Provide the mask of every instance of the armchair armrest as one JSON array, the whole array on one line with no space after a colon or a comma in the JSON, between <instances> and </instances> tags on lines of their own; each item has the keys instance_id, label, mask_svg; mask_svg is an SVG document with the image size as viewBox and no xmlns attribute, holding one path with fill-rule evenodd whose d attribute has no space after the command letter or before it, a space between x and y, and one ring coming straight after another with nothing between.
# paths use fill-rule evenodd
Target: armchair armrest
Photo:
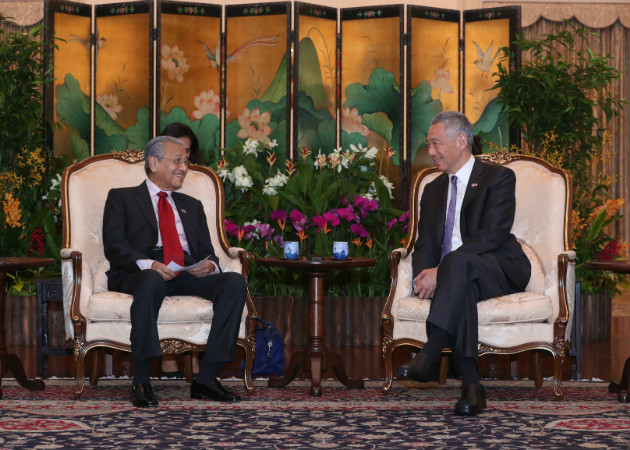
<instances>
[{"instance_id":1,"label":"armchair armrest","mask_svg":"<svg viewBox=\"0 0 630 450\"><path fill-rule=\"evenodd\" d=\"M62 248L60 252L62 260L62 283L63 301L65 325L67 339L73 339L81 327L85 328L85 317L82 312L87 308L87 302L93 291L93 276L88 264L84 261L82 252L76 249L70 248Z\"/></svg>"}]
</instances>

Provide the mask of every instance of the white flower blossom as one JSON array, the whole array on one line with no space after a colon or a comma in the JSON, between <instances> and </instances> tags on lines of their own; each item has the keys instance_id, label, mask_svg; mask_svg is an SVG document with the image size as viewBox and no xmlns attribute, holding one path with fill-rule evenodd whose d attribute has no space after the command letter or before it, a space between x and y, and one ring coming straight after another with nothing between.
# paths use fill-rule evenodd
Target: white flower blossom
<instances>
[{"instance_id":1,"label":"white flower blossom","mask_svg":"<svg viewBox=\"0 0 630 450\"><path fill-rule=\"evenodd\" d=\"M268 142L268 148L271 149L272 149L278 146L277 140L275 139L274 139Z\"/></svg>"},{"instance_id":2,"label":"white flower blossom","mask_svg":"<svg viewBox=\"0 0 630 450\"><path fill-rule=\"evenodd\" d=\"M385 176L384 175L380 175L379 177L382 182L387 189L391 199L393 197L394 184ZM376 188L374 182L372 182L368 191L368 194L364 196L371 198L369 199L372 199L377 196Z\"/></svg>"},{"instance_id":3,"label":"white flower blossom","mask_svg":"<svg viewBox=\"0 0 630 450\"><path fill-rule=\"evenodd\" d=\"M371 147L371 148L366 150L365 155L366 158L371 159L375 159L378 153L378 149L375 147Z\"/></svg>"},{"instance_id":4,"label":"white flower blossom","mask_svg":"<svg viewBox=\"0 0 630 450\"><path fill-rule=\"evenodd\" d=\"M241 165L235 168L232 172L232 176L236 187L245 190L248 188L253 186L253 181L251 177L248 173L245 167Z\"/></svg>"},{"instance_id":5,"label":"white flower blossom","mask_svg":"<svg viewBox=\"0 0 630 450\"><path fill-rule=\"evenodd\" d=\"M233 182L234 180L231 173L228 169L224 168L223 168L218 171L218 174L224 183L227 180Z\"/></svg>"},{"instance_id":6,"label":"white flower blossom","mask_svg":"<svg viewBox=\"0 0 630 450\"><path fill-rule=\"evenodd\" d=\"M244 154L256 156L258 153L258 141L254 139L248 138L244 144L243 149Z\"/></svg>"},{"instance_id":7,"label":"white flower blossom","mask_svg":"<svg viewBox=\"0 0 630 450\"><path fill-rule=\"evenodd\" d=\"M267 195L277 195L277 188L285 186L288 183L289 177L278 170L275 176L269 178L265 180L265 185L263 188L263 193Z\"/></svg>"}]
</instances>

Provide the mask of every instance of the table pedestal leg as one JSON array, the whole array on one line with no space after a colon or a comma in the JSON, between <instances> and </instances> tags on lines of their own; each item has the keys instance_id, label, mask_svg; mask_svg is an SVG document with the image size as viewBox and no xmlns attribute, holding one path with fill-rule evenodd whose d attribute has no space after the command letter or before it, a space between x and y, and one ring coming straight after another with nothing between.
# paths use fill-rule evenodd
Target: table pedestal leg
<instances>
[{"instance_id":1,"label":"table pedestal leg","mask_svg":"<svg viewBox=\"0 0 630 450\"><path fill-rule=\"evenodd\" d=\"M0 272L0 400L2 397L2 392L1 385L2 377L9 372L12 372L19 384L29 390L42 390L46 387L42 380L29 380L26 376L21 362L17 356L6 352L6 346L4 322L5 316L5 301L4 280L6 276L6 272Z\"/></svg>"},{"instance_id":2,"label":"table pedestal leg","mask_svg":"<svg viewBox=\"0 0 630 450\"><path fill-rule=\"evenodd\" d=\"M289 364L285 370L285 374L281 377L270 377L268 381L268 387L275 388L280 388L285 386L295 379L299 372L301 368L303 368L302 364L305 357L305 351L301 350L294 353L291 357Z\"/></svg>"},{"instance_id":3,"label":"table pedestal leg","mask_svg":"<svg viewBox=\"0 0 630 450\"><path fill-rule=\"evenodd\" d=\"M630 384L630 356L625 362L621 379L619 383L611 382L609 385L609 393L618 393L618 401L625 403L630 403L630 397L628 393L629 388Z\"/></svg>"}]
</instances>

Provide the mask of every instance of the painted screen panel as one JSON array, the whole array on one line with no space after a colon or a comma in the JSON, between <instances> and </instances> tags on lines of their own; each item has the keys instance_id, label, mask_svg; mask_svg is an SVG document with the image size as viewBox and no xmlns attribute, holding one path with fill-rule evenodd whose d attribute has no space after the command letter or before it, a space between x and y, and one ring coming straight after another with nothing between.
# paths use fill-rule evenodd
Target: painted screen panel
<instances>
[{"instance_id":1,"label":"painted screen panel","mask_svg":"<svg viewBox=\"0 0 630 450\"><path fill-rule=\"evenodd\" d=\"M100 154L127 149L143 149L152 132L152 82L151 53L152 3L137 2L102 5L96 7L96 27L97 31L95 61L95 143L94 154Z\"/></svg>"},{"instance_id":2,"label":"painted screen panel","mask_svg":"<svg viewBox=\"0 0 630 450\"><path fill-rule=\"evenodd\" d=\"M464 14L464 60L463 65L464 77L464 112L474 125L474 132L481 137L484 153L508 150L511 143L515 143L509 127L508 116L496 99L499 94L498 90L491 89L495 82L494 74L503 55L500 48L507 47L514 41L520 21L520 7L499 8L467 11Z\"/></svg>"},{"instance_id":3,"label":"painted screen panel","mask_svg":"<svg viewBox=\"0 0 630 450\"><path fill-rule=\"evenodd\" d=\"M160 38L157 61L159 88L157 95L157 105L159 122L158 134L168 125L177 122L190 126L198 139L203 160L207 162L216 162L220 146L221 112L220 56L221 6L193 3L165 2L160 4L161 10L159 21Z\"/></svg>"},{"instance_id":4,"label":"painted screen panel","mask_svg":"<svg viewBox=\"0 0 630 450\"><path fill-rule=\"evenodd\" d=\"M460 86L460 54L459 47L460 25L460 15L459 11L409 6L408 11L409 44L408 77L410 84L407 97L408 151L412 175L424 168L433 166L433 162L428 155L426 144L426 138L432 118L439 112L450 110L459 112Z\"/></svg>"},{"instance_id":5,"label":"painted screen panel","mask_svg":"<svg viewBox=\"0 0 630 450\"><path fill-rule=\"evenodd\" d=\"M394 185L394 195L403 203L405 194L400 192L404 169L402 149L403 127L402 67L403 31L403 7L399 5L341 9L341 144L344 150L351 146L376 147L378 151L377 158L380 175L385 175Z\"/></svg>"},{"instance_id":6,"label":"painted screen panel","mask_svg":"<svg viewBox=\"0 0 630 450\"><path fill-rule=\"evenodd\" d=\"M54 78L52 89L46 93L46 118L51 123L59 125L52 128L52 147L56 155L68 156L73 159L81 160L90 156L91 129L91 110L90 106L91 88L91 6L83 4L67 2L48 2L46 6L46 26L51 38L54 34L57 39L52 59Z\"/></svg>"},{"instance_id":7,"label":"painted screen panel","mask_svg":"<svg viewBox=\"0 0 630 450\"><path fill-rule=\"evenodd\" d=\"M276 141L275 149L280 165L284 165L289 145L289 91L290 37L289 33L290 21L290 3L269 3L265 4L226 6L225 82L226 94L226 120L225 145L227 149L234 148L237 142L244 142L248 139Z\"/></svg>"},{"instance_id":8,"label":"painted screen panel","mask_svg":"<svg viewBox=\"0 0 630 450\"><path fill-rule=\"evenodd\" d=\"M294 152L306 148L316 153L320 150L324 153L328 153L337 146L337 127L336 123L337 109L337 10L303 3L296 3L296 11L295 26L298 39L294 61L295 73L294 79L297 86L294 101Z\"/></svg>"}]
</instances>

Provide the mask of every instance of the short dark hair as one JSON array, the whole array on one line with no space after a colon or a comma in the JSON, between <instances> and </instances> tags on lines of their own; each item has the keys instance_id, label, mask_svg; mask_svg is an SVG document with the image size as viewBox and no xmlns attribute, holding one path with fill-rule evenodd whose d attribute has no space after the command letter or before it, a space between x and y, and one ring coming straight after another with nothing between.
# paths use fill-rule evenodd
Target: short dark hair
<instances>
[{"instance_id":1,"label":"short dark hair","mask_svg":"<svg viewBox=\"0 0 630 450\"><path fill-rule=\"evenodd\" d=\"M466 115L456 111L443 111L445 112L438 113L432 120L431 124L434 125L439 123L443 123L447 132L451 138L462 133L466 136L467 142L467 146L472 152L474 142L473 127Z\"/></svg>"},{"instance_id":2,"label":"short dark hair","mask_svg":"<svg viewBox=\"0 0 630 450\"><path fill-rule=\"evenodd\" d=\"M195 134L189 126L179 122L175 122L170 124L164 128L160 134L162 136L171 136L176 138L187 137L191 140L189 160L193 163L199 164L201 156L200 152L198 139L197 139Z\"/></svg>"},{"instance_id":3,"label":"short dark hair","mask_svg":"<svg viewBox=\"0 0 630 450\"><path fill-rule=\"evenodd\" d=\"M151 172L149 161L150 156L158 157L157 158L160 162L164 156L163 144L166 142L171 142L183 146L183 143L179 139L169 136L158 136L150 140L145 149L144 154L145 163L144 164L145 171L148 176Z\"/></svg>"}]
</instances>

